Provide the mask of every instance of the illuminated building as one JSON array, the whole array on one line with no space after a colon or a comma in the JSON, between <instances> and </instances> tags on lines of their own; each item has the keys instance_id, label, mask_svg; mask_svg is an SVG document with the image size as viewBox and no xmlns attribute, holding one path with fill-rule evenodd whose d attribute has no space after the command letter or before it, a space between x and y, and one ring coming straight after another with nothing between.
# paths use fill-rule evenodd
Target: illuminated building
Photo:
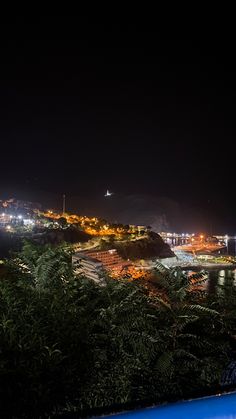
<instances>
[{"instance_id":1,"label":"illuminated building","mask_svg":"<svg viewBox=\"0 0 236 419\"><path fill-rule=\"evenodd\" d=\"M126 261L122 259L122 257L118 254L116 249L109 249L111 250L103 251L88 251L84 252L86 255L101 262L102 262L104 269L109 270L120 270L124 267L130 265L130 262L126 262Z\"/></svg>"},{"instance_id":2,"label":"illuminated building","mask_svg":"<svg viewBox=\"0 0 236 419\"><path fill-rule=\"evenodd\" d=\"M105 251L91 251L77 252L72 258L72 262L75 268L75 272L79 274L83 273L87 277L94 280L96 282L102 281L102 274L105 270L111 273L117 273L121 272L123 268L131 265L131 263L124 260L118 254L116 249L113 249Z\"/></svg>"},{"instance_id":3,"label":"illuminated building","mask_svg":"<svg viewBox=\"0 0 236 419\"><path fill-rule=\"evenodd\" d=\"M76 253L72 258L72 262L75 269L75 273L78 274L84 274L87 278L91 279L96 282L101 282L102 278L103 264L99 261L88 256L82 253Z\"/></svg>"},{"instance_id":4,"label":"illuminated building","mask_svg":"<svg viewBox=\"0 0 236 419\"><path fill-rule=\"evenodd\" d=\"M135 233L146 232L148 231L148 227L143 225L129 225L129 228L130 232Z\"/></svg>"},{"instance_id":5,"label":"illuminated building","mask_svg":"<svg viewBox=\"0 0 236 419\"><path fill-rule=\"evenodd\" d=\"M5 213L6 212L2 212L1 214L0 212L0 226L4 226L10 223L11 223L11 217L10 215Z\"/></svg>"}]
</instances>

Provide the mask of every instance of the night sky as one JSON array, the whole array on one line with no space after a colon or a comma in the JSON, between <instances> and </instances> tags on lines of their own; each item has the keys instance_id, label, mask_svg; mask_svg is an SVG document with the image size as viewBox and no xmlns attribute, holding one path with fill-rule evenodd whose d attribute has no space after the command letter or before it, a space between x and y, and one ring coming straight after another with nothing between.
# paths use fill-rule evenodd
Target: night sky
<instances>
[{"instance_id":1,"label":"night sky","mask_svg":"<svg viewBox=\"0 0 236 419\"><path fill-rule=\"evenodd\" d=\"M126 221L125 216L146 222L145 216L161 214L171 229L209 230L211 226L215 232L236 233L234 170L235 160L234 144L236 131L235 124L235 105L236 85L233 43L226 37L209 36L203 39L185 36L158 34L153 26L137 24L122 25L112 24L105 26L94 24L84 17L56 17L28 21L21 16L2 26L0 81L0 131L1 145L0 186L1 196L15 195L20 198L36 199L58 205L62 194L66 192L69 209L111 216L119 221ZM115 193L108 205L104 195L107 188Z\"/></svg>"}]
</instances>

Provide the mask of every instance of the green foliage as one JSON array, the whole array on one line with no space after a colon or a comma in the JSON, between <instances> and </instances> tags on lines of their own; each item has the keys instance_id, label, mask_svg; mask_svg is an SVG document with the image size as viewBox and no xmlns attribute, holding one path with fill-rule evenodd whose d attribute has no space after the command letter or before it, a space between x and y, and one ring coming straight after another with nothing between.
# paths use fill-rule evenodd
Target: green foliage
<instances>
[{"instance_id":1,"label":"green foliage","mask_svg":"<svg viewBox=\"0 0 236 419\"><path fill-rule=\"evenodd\" d=\"M67 221L65 217L60 217L57 221L60 226L62 227L66 227L67 225Z\"/></svg>"},{"instance_id":2,"label":"green foliage","mask_svg":"<svg viewBox=\"0 0 236 419\"><path fill-rule=\"evenodd\" d=\"M140 239L135 240L131 240L131 236L130 234L122 236L123 240L122 242L116 241L112 242L112 247L116 248L118 252L123 258L133 260L145 258L160 257L168 257L173 256L173 253L168 246L159 235L153 232L149 232L146 236ZM111 246L111 244L107 241L103 243L102 248L109 249Z\"/></svg>"},{"instance_id":3,"label":"green foliage","mask_svg":"<svg viewBox=\"0 0 236 419\"><path fill-rule=\"evenodd\" d=\"M162 292L160 297L148 298L137 285L107 279L105 285L100 286L84 278L74 276L71 264L71 250L67 247L36 246L26 242L21 253L5 265L5 273L0 282L0 397L1 417L47 417L57 412L74 411L148 399L170 400L219 383L221 372L227 360L225 339L226 323L233 330L234 326L232 318L222 317L220 313L226 297L222 296L215 301L206 298L201 305L189 291L189 279L179 270L169 270L160 265L156 266Z\"/></svg>"}]
</instances>

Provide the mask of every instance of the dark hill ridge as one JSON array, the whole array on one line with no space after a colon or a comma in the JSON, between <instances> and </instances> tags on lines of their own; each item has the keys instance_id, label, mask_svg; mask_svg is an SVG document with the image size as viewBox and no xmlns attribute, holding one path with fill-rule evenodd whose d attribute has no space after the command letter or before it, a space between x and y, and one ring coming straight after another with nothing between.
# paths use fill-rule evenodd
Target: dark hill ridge
<instances>
[{"instance_id":1,"label":"dark hill ridge","mask_svg":"<svg viewBox=\"0 0 236 419\"><path fill-rule=\"evenodd\" d=\"M133 260L138 259L153 258L157 257L164 258L175 256L168 245L163 240L160 235L154 232L149 232L147 237L134 241L128 241L119 242L114 240L106 242L105 239L102 247L105 249L116 248L119 254L125 259L129 259ZM73 243L80 242L85 242L92 238L90 235L71 226L67 229L61 230L51 230L47 231L42 234L34 235L32 238L36 241L41 244L51 243L52 244L59 244L63 242Z\"/></svg>"},{"instance_id":2,"label":"dark hill ridge","mask_svg":"<svg viewBox=\"0 0 236 419\"><path fill-rule=\"evenodd\" d=\"M39 233L24 235L26 236L1 232L0 237L0 257L8 257L10 251L20 251L22 244L22 239L27 238L36 242L42 245L49 243L50 244L57 245L64 242L72 243L81 242L85 242L91 239L93 237L85 233L72 226L67 229L49 230ZM163 258L171 257L175 256L168 244L164 243L163 239L158 234L153 232L149 232L147 237L134 241L128 241L119 242L114 240L106 242L104 239L103 248L105 249L116 248L119 254L125 259L135 260L136 259L154 258L158 257Z\"/></svg>"},{"instance_id":3,"label":"dark hill ridge","mask_svg":"<svg viewBox=\"0 0 236 419\"><path fill-rule=\"evenodd\" d=\"M17 252L21 250L22 241L19 236L14 235L9 233L7 233L0 231L0 258L5 258L9 257L10 253L13 252Z\"/></svg>"},{"instance_id":4,"label":"dark hill ridge","mask_svg":"<svg viewBox=\"0 0 236 419\"><path fill-rule=\"evenodd\" d=\"M41 245L50 244L54 245L58 245L64 242L73 243L79 242L83 243L90 240L93 237L88 234L70 225L70 227L66 229L45 229L44 231L31 233L19 234L7 233L3 231L0 231L0 258L8 258L11 252L16 252L20 251L22 247L23 239L28 239L33 241Z\"/></svg>"},{"instance_id":5,"label":"dark hill ridge","mask_svg":"<svg viewBox=\"0 0 236 419\"><path fill-rule=\"evenodd\" d=\"M39 233L36 233L32 235L32 239L37 242L41 244L55 244L53 245L59 244L65 242L71 243L75 243L79 242L83 243L90 240L92 236L81 230L73 226L71 226L65 229L48 229L43 232Z\"/></svg>"},{"instance_id":6,"label":"dark hill ridge","mask_svg":"<svg viewBox=\"0 0 236 419\"><path fill-rule=\"evenodd\" d=\"M160 235L154 232L149 232L147 237L135 241L117 242L112 242L112 248L117 249L118 253L125 259L135 260L136 259L164 258L174 257L175 255L170 248L169 245L164 242ZM103 248L106 249L111 248L111 244L109 242L104 244Z\"/></svg>"}]
</instances>

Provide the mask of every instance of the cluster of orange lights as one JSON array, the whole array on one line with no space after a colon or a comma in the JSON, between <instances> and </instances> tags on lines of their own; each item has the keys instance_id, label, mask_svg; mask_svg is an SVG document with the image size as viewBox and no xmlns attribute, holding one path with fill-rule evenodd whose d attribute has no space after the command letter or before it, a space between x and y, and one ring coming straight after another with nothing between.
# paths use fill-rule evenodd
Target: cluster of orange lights
<instances>
[{"instance_id":1,"label":"cluster of orange lights","mask_svg":"<svg viewBox=\"0 0 236 419\"><path fill-rule=\"evenodd\" d=\"M65 218L68 224L80 224L83 228L85 232L91 235L96 236L102 236L117 235L124 234L128 231L121 227L112 228L109 224L105 223L101 223L98 218L94 217L81 216L77 215L71 215L66 213L62 214L58 214L50 210L49 211L40 213L42 216L56 220L60 219L61 217Z\"/></svg>"},{"instance_id":2,"label":"cluster of orange lights","mask_svg":"<svg viewBox=\"0 0 236 419\"><path fill-rule=\"evenodd\" d=\"M197 241L195 242L199 241L200 238L201 243L203 241L204 237L205 236L201 234L199 237L192 237L191 240L193 242Z\"/></svg>"},{"instance_id":3,"label":"cluster of orange lights","mask_svg":"<svg viewBox=\"0 0 236 419\"><path fill-rule=\"evenodd\" d=\"M112 270L110 273L110 275L114 278L122 278L122 277L131 281L143 278L145 278L147 279L150 274L148 272L141 269L137 269L135 266L131 265L123 269L117 270Z\"/></svg>"}]
</instances>

